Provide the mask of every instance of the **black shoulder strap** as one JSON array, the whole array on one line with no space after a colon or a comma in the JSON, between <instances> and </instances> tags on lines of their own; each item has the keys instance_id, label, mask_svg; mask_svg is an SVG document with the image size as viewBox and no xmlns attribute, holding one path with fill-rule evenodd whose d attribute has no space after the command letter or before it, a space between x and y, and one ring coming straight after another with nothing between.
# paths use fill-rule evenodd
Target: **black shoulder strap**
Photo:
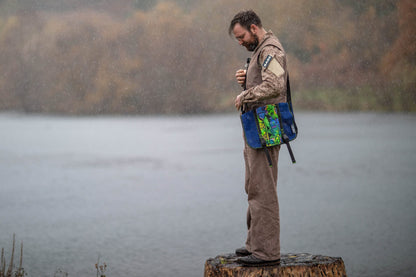
<instances>
[{"instance_id":1,"label":"black shoulder strap","mask_svg":"<svg viewBox=\"0 0 416 277\"><path fill-rule=\"evenodd\" d=\"M289 80L289 73L287 73L287 102L289 105L291 110L292 110L291 99L290 81Z\"/></svg>"},{"instance_id":2,"label":"black shoulder strap","mask_svg":"<svg viewBox=\"0 0 416 277\"><path fill-rule=\"evenodd\" d=\"M298 130L295 119L293 109L291 97L290 83L289 78L289 73L287 73L287 101L291 114L292 112L293 117L293 121L296 133L297 135L298 131Z\"/></svg>"}]
</instances>

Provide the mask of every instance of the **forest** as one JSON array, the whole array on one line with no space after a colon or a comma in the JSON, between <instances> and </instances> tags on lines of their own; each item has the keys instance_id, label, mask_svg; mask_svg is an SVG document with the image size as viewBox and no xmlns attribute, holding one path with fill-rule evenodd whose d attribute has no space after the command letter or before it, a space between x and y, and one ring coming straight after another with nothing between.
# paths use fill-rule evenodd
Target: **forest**
<instances>
[{"instance_id":1,"label":"forest","mask_svg":"<svg viewBox=\"0 0 416 277\"><path fill-rule=\"evenodd\" d=\"M279 38L287 53L294 107L300 110L416 112L416 2L412 0L317 0L275 1L221 0L158 0L120 0L116 1L98 0L0 0L0 111L81 115L112 114L174 114L228 112L233 111L233 99L242 89L234 80L235 71L243 66L250 54L228 35L228 25L234 14L243 9L253 9L259 14L266 30L272 30Z\"/></svg>"}]
</instances>

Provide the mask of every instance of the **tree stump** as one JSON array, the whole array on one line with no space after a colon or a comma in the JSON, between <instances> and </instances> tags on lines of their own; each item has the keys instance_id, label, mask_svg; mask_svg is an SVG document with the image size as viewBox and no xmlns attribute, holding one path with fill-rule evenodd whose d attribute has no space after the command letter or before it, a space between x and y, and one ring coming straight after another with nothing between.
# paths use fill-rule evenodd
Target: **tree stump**
<instances>
[{"instance_id":1,"label":"tree stump","mask_svg":"<svg viewBox=\"0 0 416 277\"><path fill-rule=\"evenodd\" d=\"M307 277L320 276L337 277L346 277L345 265L341 257L330 257L319 255L304 254L286 254L281 256L281 265L267 266L249 267L241 265L235 262L238 257L234 254L226 254L217 256L217 257L208 259L205 264L205 268L204 277L287 277Z\"/></svg>"}]
</instances>

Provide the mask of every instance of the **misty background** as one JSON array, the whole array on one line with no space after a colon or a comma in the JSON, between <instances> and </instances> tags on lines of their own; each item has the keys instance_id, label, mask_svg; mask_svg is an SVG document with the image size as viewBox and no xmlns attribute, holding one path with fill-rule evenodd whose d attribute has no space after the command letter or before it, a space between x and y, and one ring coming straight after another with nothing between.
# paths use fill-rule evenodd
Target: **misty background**
<instances>
[{"instance_id":1,"label":"misty background","mask_svg":"<svg viewBox=\"0 0 416 277\"><path fill-rule=\"evenodd\" d=\"M117 114L204 113L232 111L232 100L240 89L234 80L235 69L242 67L249 53L227 34L228 24L235 13L242 9L253 8L261 16L265 28L273 30L286 49L296 109L340 111L350 110L381 111L416 111L415 81L416 77L416 37L415 2L410 0L375 0L363 1L341 0L255 1L198 1L179 0L165 1L149 0L145 1L133 0L107 1L103 0L35 0L2 0L0 6L0 109L30 112L76 114Z\"/></svg>"},{"instance_id":2,"label":"misty background","mask_svg":"<svg viewBox=\"0 0 416 277\"><path fill-rule=\"evenodd\" d=\"M292 144L298 164L291 165L285 146L280 154L278 187L280 204L282 253L305 252L343 257L348 276L412 276L415 271L416 195L416 119L416 2L411 0L298 0L294 1L202 0L141 1L137 0L0 0L0 248L4 247L7 264L10 258L12 233L16 233L17 244L24 242L23 265L28 276L54 276L59 268L73 276L94 276L97 257L108 264L107 276L202 276L205 259L242 247L246 234L245 216L247 205L244 184L243 144L241 125L232 101L241 90L234 77L235 71L243 66L250 53L228 34L228 25L234 14L243 9L252 8L259 14L266 30L271 29L279 38L287 53L294 107L300 135Z\"/></svg>"}]
</instances>

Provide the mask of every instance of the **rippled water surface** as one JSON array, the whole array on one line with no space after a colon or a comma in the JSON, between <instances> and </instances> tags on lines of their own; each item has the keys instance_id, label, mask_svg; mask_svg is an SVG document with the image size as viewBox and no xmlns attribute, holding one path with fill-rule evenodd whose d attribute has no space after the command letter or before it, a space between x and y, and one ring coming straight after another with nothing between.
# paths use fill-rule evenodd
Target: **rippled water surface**
<instances>
[{"instance_id":1,"label":"rippled water surface","mask_svg":"<svg viewBox=\"0 0 416 277\"><path fill-rule=\"evenodd\" d=\"M223 115L172 117L58 117L12 114L0 114L0 243L9 258L13 232L24 245L24 266L29 276L52 276L59 267L73 276L94 276L97 258L108 264L107 276L203 276L204 261L219 254L231 252L245 242L245 215L247 207L243 186L244 172L241 131L238 115ZM278 191L280 204L282 252L303 252L343 257L349 276L411 276L415 272L416 246L416 115L371 114L297 113L300 136L292 145L298 164L292 165L285 147L280 153Z\"/></svg>"}]
</instances>

